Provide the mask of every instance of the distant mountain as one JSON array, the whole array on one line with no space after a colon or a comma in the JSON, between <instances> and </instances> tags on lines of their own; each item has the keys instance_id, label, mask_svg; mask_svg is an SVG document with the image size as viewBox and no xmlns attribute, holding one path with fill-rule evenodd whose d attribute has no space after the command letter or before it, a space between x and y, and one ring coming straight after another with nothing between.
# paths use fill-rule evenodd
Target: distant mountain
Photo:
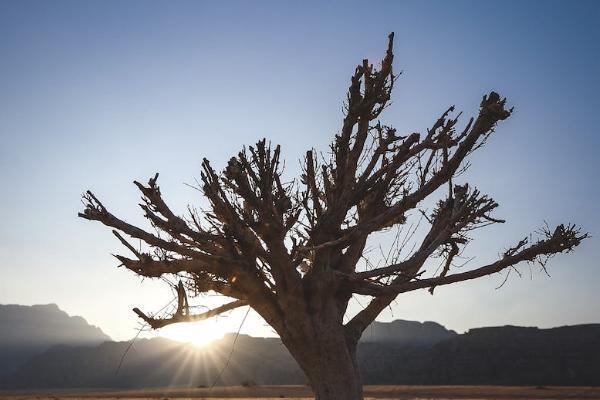
<instances>
[{"instance_id":1,"label":"distant mountain","mask_svg":"<svg viewBox=\"0 0 600 400\"><path fill-rule=\"evenodd\" d=\"M593 386L600 385L600 324L590 324L544 329L511 326L473 329L466 334L450 340L438 343L428 351L429 361L424 368L437 367L429 372L428 381L443 384L483 384L489 382L501 385L564 385Z\"/></svg>"},{"instance_id":2,"label":"distant mountain","mask_svg":"<svg viewBox=\"0 0 600 400\"><path fill-rule=\"evenodd\" d=\"M502 385L600 386L600 324L590 324L544 329L508 326L473 329L466 333L441 341L433 346L417 348L370 343L359 347L359 357L365 383L391 384Z\"/></svg>"},{"instance_id":3,"label":"distant mountain","mask_svg":"<svg viewBox=\"0 0 600 400\"><path fill-rule=\"evenodd\" d=\"M109 387L114 388L163 386L168 385L211 385L215 380L231 349L235 335L230 334L203 350L162 338L137 340L119 368L119 366L128 346L128 342L104 343L96 347L70 345L55 346L46 352L33 358L5 379L4 385L23 388L72 387ZM235 344L235 350L227 367L219 378L218 383L235 385L245 381L276 384L295 383L305 383L305 377L279 339L267 338L256 338L241 334ZM401 346L430 346L457 334L432 321L424 323L398 320L390 323L374 323L364 335L365 342L377 342Z\"/></svg>"},{"instance_id":4,"label":"distant mountain","mask_svg":"<svg viewBox=\"0 0 600 400\"><path fill-rule=\"evenodd\" d=\"M14 373L7 377L0 387L37 389L46 388L145 388L167 386L210 386L215 382L221 385L238 385L245 381L263 383L305 383L304 375L278 339L272 338L255 338L240 334L235 344L235 350L227 363L235 335L226 335L223 339L212 344L209 348L199 349L192 346L162 338L138 339L127 353L128 342L107 342L95 347L82 347L56 346L41 355L35 357Z\"/></svg>"},{"instance_id":5,"label":"distant mountain","mask_svg":"<svg viewBox=\"0 0 600 400\"><path fill-rule=\"evenodd\" d=\"M112 339L96 327L88 324L83 318L76 316L70 316L54 304L29 306L15 305L0 305L0 376L15 370L35 355L47 350L53 346L60 344L79 346L85 345L94 346Z\"/></svg>"},{"instance_id":6,"label":"distant mountain","mask_svg":"<svg viewBox=\"0 0 600 400\"><path fill-rule=\"evenodd\" d=\"M422 323L414 321L399 320L395 320L388 323L378 322L376 321L370 325L364 333L361 341L365 343L393 343L401 345L414 345L423 346L432 345L441 341L457 336L456 332L447 329L443 326L437 323L428 321Z\"/></svg>"},{"instance_id":7,"label":"distant mountain","mask_svg":"<svg viewBox=\"0 0 600 400\"><path fill-rule=\"evenodd\" d=\"M495 327L474 329L459 335L438 324L429 322L395 321L391 323L377 323L367 332L357 351L363 380L366 384L480 384L503 385L574 385L593 386L600 385L600 324L571 326L549 329L514 327ZM256 338L240 334L233 348L235 335L231 334L203 349L161 338L137 340L127 354L128 342L107 342L97 346L56 346L30 360L0 382L0 387L17 389L68 388L137 388L171 386L209 386L214 382L219 385L238 385L244 382L254 382L258 384L304 384L307 380L278 338Z\"/></svg>"}]
</instances>

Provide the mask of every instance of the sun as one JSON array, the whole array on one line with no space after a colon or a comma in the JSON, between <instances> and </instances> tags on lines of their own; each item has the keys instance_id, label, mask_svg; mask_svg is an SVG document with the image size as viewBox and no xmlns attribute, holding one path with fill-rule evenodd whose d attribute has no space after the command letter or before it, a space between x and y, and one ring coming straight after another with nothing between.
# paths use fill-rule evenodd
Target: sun
<instances>
[{"instance_id":1,"label":"sun","mask_svg":"<svg viewBox=\"0 0 600 400\"><path fill-rule=\"evenodd\" d=\"M191 323L182 323L170 325L161 329L159 333L159 336L180 342L189 343L197 347L205 347L214 341L222 338L225 333L219 325L217 321L213 320L209 320Z\"/></svg>"}]
</instances>

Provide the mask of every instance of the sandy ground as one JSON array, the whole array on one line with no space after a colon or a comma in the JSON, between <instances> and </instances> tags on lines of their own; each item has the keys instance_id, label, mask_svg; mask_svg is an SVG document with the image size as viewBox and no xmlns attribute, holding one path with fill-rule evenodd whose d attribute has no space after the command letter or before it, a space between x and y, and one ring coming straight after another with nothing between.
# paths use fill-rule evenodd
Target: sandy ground
<instances>
[{"instance_id":1,"label":"sandy ground","mask_svg":"<svg viewBox=\"0 0 600 400\"><path fill-rule=\"evenodd\" d=\"M52 393L0 393L0 400L52 400L67 399L71 400L110 399L118 400L133 399L143 400L148 399L168 400L172 398L179 399L210 399L214 400L221 399L278 399L282 398L301 399L312 399L311 390L305 386L262 386L246 388L239 387L191 388L174 388L125 391L64 391ZM519 387L497 386L365 386L365 399L439 399L538 399L542 400L561 399L596 399L600 400L600 387Z\"/></svg>"}]
</instances>

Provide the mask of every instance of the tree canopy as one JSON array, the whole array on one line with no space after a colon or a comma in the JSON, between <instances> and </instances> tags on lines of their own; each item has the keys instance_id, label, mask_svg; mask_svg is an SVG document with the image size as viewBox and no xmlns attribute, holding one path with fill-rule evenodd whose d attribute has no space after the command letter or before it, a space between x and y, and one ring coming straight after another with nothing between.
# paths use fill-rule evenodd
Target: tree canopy
<instances>
[{"instance_id":1,"label":"tree canopy","mask_svg":"<svg viewBox=\"0 0 600 400\"><path fill-rule=\"evenodd\" d=\"M201 188L211 207L201 212L189 206L187 216L178 216L164 201L155 175L145 184L134 182L142 194L141 208L157 234L135 226L116 216L90 191L84 194L85 210L78 216L107 225L133 256L116 256L123 266L144 277L177 276L183 283L178 287L179 301L176 313L166 317L150 316L136 308L136 313L154 329L173 323L203 319L248 304L272 326L309 376L314 387L312 360L323 356L324 346L335 347L336 337L345 342L352 359L353 349L365 328L401 293L422 289L433 291L435 287L477 278L511 268L522 262L545 264L548 258L558 253L570 251L588 236L572 224L542 228L537 239L526 236L502 252L496 262L453 273L455 259L469 242L473 231L482 227L504 222L492 214L499 204L468 183L456 183L469 155L482 147L500 122L510 117L513 109L506 106L506 99L493 91L482 97L478 114L459 127L459 114L451 106L423 133L402 134L378 121L381 114L388 106L397 76L393 72L393 34L390 34L386 53L378 69L365 60L356 67L347 92L343 121L327 152L307 151L303 160L303 172L298 180L284 182L280 148L263 139L232 157L223 171L217 172L206 158L202 161ZM406 225L407 219L422 215L427 232L408 256L375 268L358 268L369 237L378 232ZM194 294L216 292L233 300L202 314L192 314L187 306L187 292ZM349 301L354 294L370 296L370 302L348 321L344 321ZM424 263L432 257L443 257L442 268L432 277L423 277ZM424 200L435 196L440 199L430 213L419 209ZM144 241L151 250L143 253L130 244L126 236ZM396 242L397 249L402 249L406 243Z\"/></svg>"}]
</instances>

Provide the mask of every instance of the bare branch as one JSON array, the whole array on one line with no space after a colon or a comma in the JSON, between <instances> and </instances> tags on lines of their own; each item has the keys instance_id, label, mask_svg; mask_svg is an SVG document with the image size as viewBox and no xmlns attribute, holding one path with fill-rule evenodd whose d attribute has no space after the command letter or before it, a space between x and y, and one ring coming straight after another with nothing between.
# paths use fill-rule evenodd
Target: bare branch
<instances>
[{"instance_id":1,"label":"bare branch","mask_svg":"<svg viewBox=\"0 0 600 400\"><path fill-rule=\"evenodd\" d=\"M430 288L473 279L496 273L522 262L545 262L545 257L550 257L556 254L571 251L588 237L588 233L582 233L580 229L572 225L567 226L559 225L551 232L546 230L545 237L529 247L523 248L526 242L520 241L518 245L507 251L501 259L491 264L461 273L426 279L408 280L404 277L398 276L391 285L382 285L366 280L360 280L349 277L341 277L349 280L355 292L370 295L375 297L367 307L356 315L346 326L353 336L359 335L398 294L425 288Z\"/></svg>"},{"instance_id":2,"label":"bare branch","mask_svg":"<svg viewBox=\"0 0 600 400\"><path fill-rule=\"evenodd\" d=\"M134 308L133 311L153 329L158 329L168 325L184 322L195 322L205 320L231 310L247 305L247 302L243 300L236 300L200 314L195 314L187 315L180 313L178 313L168 318L157 318L149 317L138 308Z\"/></svg>"}]
</instances>

